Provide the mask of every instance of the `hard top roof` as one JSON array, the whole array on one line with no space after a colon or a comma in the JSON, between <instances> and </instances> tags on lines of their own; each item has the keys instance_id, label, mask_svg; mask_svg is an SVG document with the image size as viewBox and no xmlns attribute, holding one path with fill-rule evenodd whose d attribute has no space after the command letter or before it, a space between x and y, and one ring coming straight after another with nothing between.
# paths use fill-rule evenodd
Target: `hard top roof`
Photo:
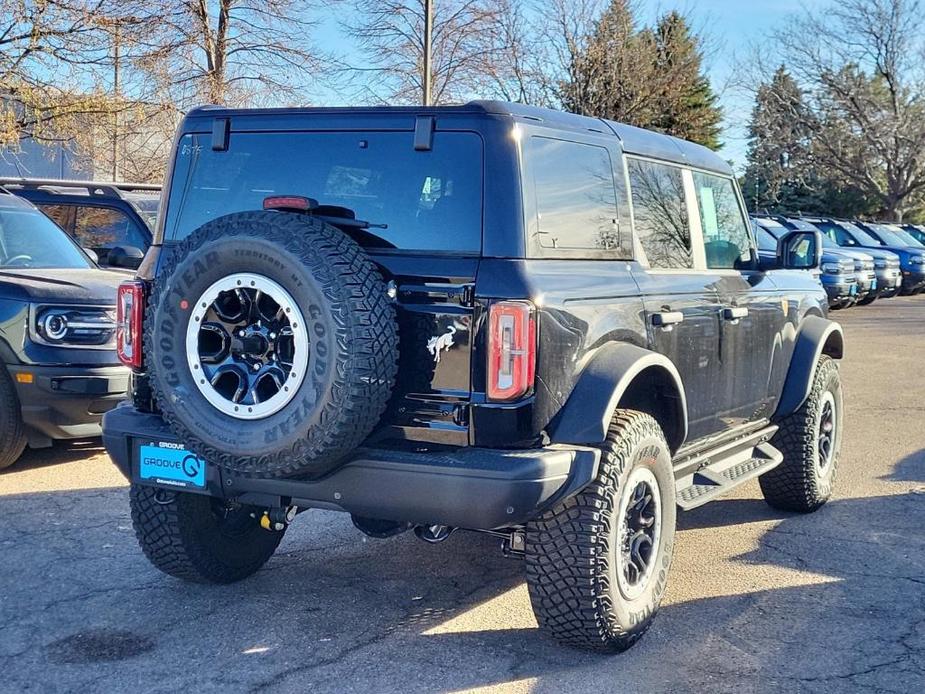
<instances>
[{"instance_id":1,"label":"hard top roof","mask_svg":"<svg viewBox=\"0 0 925 694\"><path fill-rule=\"evenodd\" d=\"M678 138L613 121L538 107L499 101L475 100L464 104L426 107L420 106L313 107L262 109L232 109L216 106L199 107L188 114L188 118L255 115L270 116L361 113L369 116L379 114L425 115L458 114L507 116L517 120L539 122L555 128L573 131L589 131L605 135L614 135L619 139L625 152L716 172L729 176L734 175L730 165L716 153L703 146Z\"/></svg>"}]
</instances>

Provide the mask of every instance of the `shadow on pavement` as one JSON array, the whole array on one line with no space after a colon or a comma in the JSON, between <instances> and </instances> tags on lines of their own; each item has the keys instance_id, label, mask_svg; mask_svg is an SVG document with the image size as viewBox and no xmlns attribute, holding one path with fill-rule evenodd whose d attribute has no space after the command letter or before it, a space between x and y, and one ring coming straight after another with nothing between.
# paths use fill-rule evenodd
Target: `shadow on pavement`
<instances>
[{"instance_id":1,"label":"shadow on pavement","mask_svg":"<svg viewBox=\"0 0 925 694\"><path fill-rule=\"evenodd\" d=\"M535 629L519 562L501 557L495 539L461 532L439 546L427 546L408 534L385 541L366 541L341 514L312 511L301 516L268 566L246 582L224 587L190 585L165 576L150 567L136 546L127 512L125 489L18 496L0 503L0 586L0 660L7 683L17 689L38 681L58 689L127 688L268 690L357 691L442 692L522 680L535 691L598 690L682 691L693 687L721 691L787 688L793 691L845 691L853 686L913 692L925 679L925 508L921 495L910 494L834 501L811 516L786 516L761 536L757 547L727 562L710 562L710 543L701 530L733 534L738 523L775 517L762 501L720 500L684 518L677 548L694 555L704 597L666 605L646 638L626 654L607 658L560 647Z\"/></svg>"},{"instance_id":2,"label":"shadow on pavement","mask_svg":"<svg viewBox=\"0 0 925 694\"><path fill-rule=\"evenodd\" d=\"M884 478L897 481L925 482L925 449L924 449L906 456L895 465L893 471Z\"/></svg>"},{"instance_id":3,"label":"shadow on pavement","mask_svg":"<svg viewBox=\"0 0 925 694\"><path fill-rule=\"evenodd\" d=\"M90 457L105 454L105 449L102 444L101 439L97 438L57 441L50 447L37 449L27 449L16 463L0 472L0 476L5 472L19 472L58 464L83 461Z\"/></svg>"}]
</instances>

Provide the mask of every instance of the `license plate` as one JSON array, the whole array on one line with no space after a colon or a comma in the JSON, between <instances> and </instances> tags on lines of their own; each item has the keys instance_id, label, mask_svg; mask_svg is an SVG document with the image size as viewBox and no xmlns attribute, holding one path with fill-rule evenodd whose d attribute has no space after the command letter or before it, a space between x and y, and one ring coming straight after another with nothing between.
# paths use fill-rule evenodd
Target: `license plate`
<instances>
[{"instance_id":1,"label":"license plate","mask_svg":"<svg viewBox=\"0 0 925 694\"><path fill-rule=\"evenodd\" d=\"M849 296L854 296L857 292L857 285L853 283L850 287L849 292Z\"/></svg>"},{"instance_id":2,"label":"license plate","mask_svg":"<svg viewBox=\"0 0 925 694\"><path fill-rule=\"evenodd\" d=\"M150 480L167 486L204 488L206 480L206 463L194 454L174 444L162 443L152 443L139 446L139 475L142 480Z\"/></svg>"},{"instance_id":3,"label":"license plate","mask_svg":"<svg viewBox=\"0 0 925 694\"><path fill-rule=\"evenodd\" d=\"M877 280L875 279L873 279L871 283L871 289L874 290L877 288Z\"/></svg>"}]
</instances>

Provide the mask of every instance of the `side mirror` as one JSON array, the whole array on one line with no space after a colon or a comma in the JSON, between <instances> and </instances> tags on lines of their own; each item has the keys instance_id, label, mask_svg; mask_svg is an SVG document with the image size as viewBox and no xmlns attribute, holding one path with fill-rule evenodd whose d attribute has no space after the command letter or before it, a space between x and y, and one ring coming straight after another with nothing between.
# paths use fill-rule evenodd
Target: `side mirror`
<instances>
[{"instance_id":1,"label":"side mirror","mask_svg":"<svg viewBox=\"0 0 925 694\"><path fill-rule=\"evenodd\" d=\"M821 263L822 249L822 241L820 232L816 231L794 230L783 235L779 238L777 248L777 266L782 269L811 270L819 267Z\"/></svg>"},{"instance_id":2,"label":"side mirror","mask_svg":"<svg viewBox=\"0 0 925 694\"><path fill-rule=\"evenodd\" d=\"M109 266L137 270L144 256L144 252L139 248L132 246L114 246L109 252L106 262Z\"/></svg>"},{"instance_id":3,"label":"side mirror","mask_svg":"<svg viewBox=\"0 0 925 694\"><path fill-rule=\"evenodd\" d=\"M97 253L93 249L84 247L82 250L86 253L95 264L99 264L99 257Z\"/></svg>"}]
</instances>

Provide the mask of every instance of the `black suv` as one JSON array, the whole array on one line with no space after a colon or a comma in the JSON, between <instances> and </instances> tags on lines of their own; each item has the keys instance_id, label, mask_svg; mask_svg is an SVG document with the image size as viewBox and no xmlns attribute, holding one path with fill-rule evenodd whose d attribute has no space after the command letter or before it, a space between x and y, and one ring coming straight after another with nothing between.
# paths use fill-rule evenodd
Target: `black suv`
<instances>
[{"instance_id":1,"label":"black suv","mask_svg":"<svg viewBox=\"0 0 925 694\"><path fill-rule=\"evenodd\" d=\"M827 294L807 271L819 264L819 232L791 231L780 238L774 260L759 261L742 199L729 165L701 146L599 119L491 101L453 107L192 111L181 125L155 238L136 279L119 288L118 346L121 358L135 370L132 400L104 418L104 443L131 484L130 501L138 541L151 563L168 574L192 581L226 583L247 577L267 562L296 513L311 507L347 511L360 531L379 538L411 529L422 539L437 543L458 527L499 535L507 552L524 557L531 599L540 624L564 643L608 651L627 648L647 629L664 594L674 544L676 508L693 509L755 476L774 507L807 513L831 496L841 443L843 404L837 362L843 351L842 329L827 318Z\"/></svg>"},{"instance_id":2,"label":"black suv","mask_svg":"<svg viewBox=\"0 0 925 694\"><path fill-rule=\"evenodd\" d=\"M51 440L99 436L102 414L126 398L129 372L115 356L115 291L125 275L98 269L89 257L60 229L30 203L0 188L0 405L0 469L14 464L27 444L36 447L50 445Z\"/></svg>"},{"instance_id":3,"label":"black suv","mask_svg":"<svg viewBox=\"0 0 925 694\"><path fill-rule=\"evenodd\" d=\"M119 183L46 179L0 178L0 186L30 201L72 236L87 250L92 250L100 264L116 268L136 269L150 244L160 198L160 186L155 184Z\"/></svg>"}]
</instances>

